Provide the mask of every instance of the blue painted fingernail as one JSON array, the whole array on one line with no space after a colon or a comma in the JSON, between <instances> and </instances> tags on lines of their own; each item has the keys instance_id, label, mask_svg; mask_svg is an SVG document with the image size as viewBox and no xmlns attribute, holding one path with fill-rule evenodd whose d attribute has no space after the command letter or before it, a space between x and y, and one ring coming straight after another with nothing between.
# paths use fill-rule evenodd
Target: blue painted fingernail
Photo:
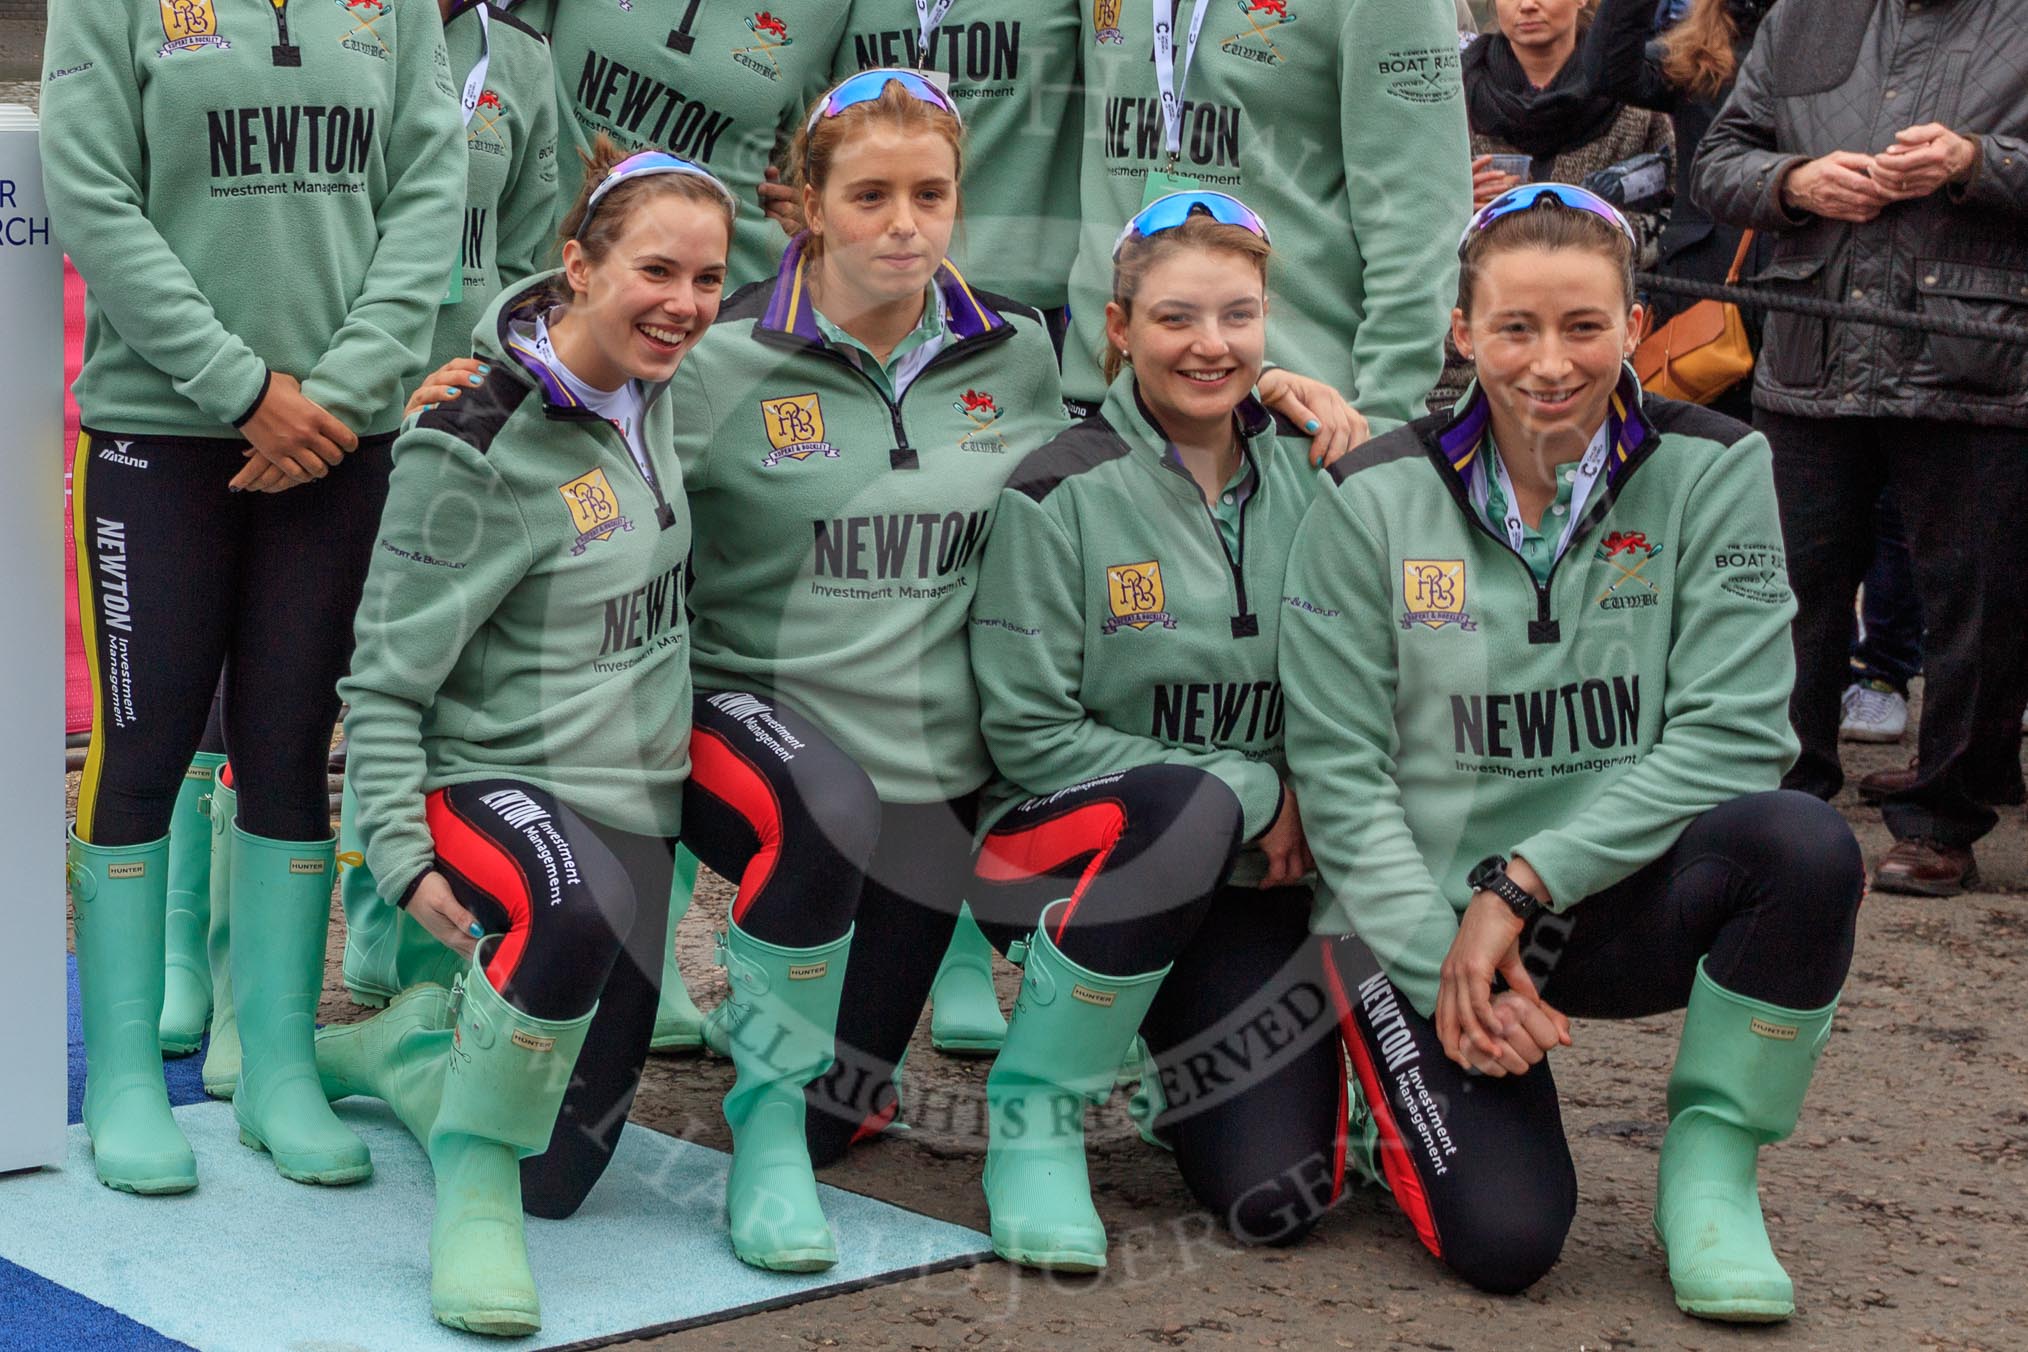
<instances>
[{"instance_id":1,"label":"blue painted fingernail","mask_svg":"<svg viewBox=\"0 0 2028 1352\"><path fill-rule=\"evenodd\" d=\"M483 374L473 374L469 379L469 384L473 386L480 386L483 382Z\"/></svg>"},{"instance_id":2,"label":"blue painted fingernail","mask_svg":"<svg viewBox=\"0 0 2028 1352\"><path fill-rule=\"evenodd\" d=\"M1304 429L1305 431L1313 434L1319 430L1320 424L1316 419L1311 419L1305 422Z\"/></svg>"},{"instance_id":3,"label":"blue painted fingernail","mask_svg":"<svg viewBox=\"0 0 2028 1352\"><path fill-rule=\"evenodd\" d=\"M479 923L475 921L468 926L468 933L476 939L485 937L485 931Z\"/></svg>"},{"instance_id":4,"label":"blue painted fingernail","mask_svg":"<svg viewBox=\"0 0 2028 1352\"><path fill-rule=\"evenodd\" d=\"M454 387L445 387L444 394L447 398L453 398L457 397L459 392Z\"/></svg>"}]
</instances>

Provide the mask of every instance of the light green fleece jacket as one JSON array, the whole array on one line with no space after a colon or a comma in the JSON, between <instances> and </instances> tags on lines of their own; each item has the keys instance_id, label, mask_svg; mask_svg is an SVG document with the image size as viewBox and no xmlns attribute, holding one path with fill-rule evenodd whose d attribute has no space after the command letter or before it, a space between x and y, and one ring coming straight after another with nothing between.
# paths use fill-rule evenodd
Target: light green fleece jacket
<instances>
[{"instance_id":1,"label":"light green fleece jacket","mask_svg":"<svg viewBox=\"0 0 2028 1352\"><path fill-rule=\"evenodd\" d=\"M1662 855L1695 817L1742 794L1775 788L1797 751L1786 713L1794 667L1788 628L1793 617L1766 439L1702 407L1642 397L1629 372L1622 382L1607 470L1570 545L1544 584L1470 506L1464 476L1477 472L1486 436L1486 401L1474 391L1449 421L1435 415L1388 434L1332 467L1338 487L1309 511L1290 560L1280 635L1289 767L1321 878L1313 924L1320 933L1358 933L1420 1013L1433 1013L1440 969L1471 893L1465 877L1487 855L1523 856L1547 885L1553 911L1565 912Z\"/></svg>"},{"instance_id":2,"label":"light green fleece jacket","mask_svg":"<svg viewBox=\"0 0 2028 1352\"><path fill-rule=\"evenodd\" d=\"M546 39L517 17L488 6L490 42L484 38L477 12L483 5L464 0L446 27L451 68L460 93L484 52L488 58L486 80L464 129L467 170L464 223L461 239L462 283L458 299L439 305L426 373L472 352L472 334L501 292L556 264L554 226L560 213L557 158L558 128L553 74Z\"/></svg>"},{"instance_id":3,"label":"light green fleece jacket","mask_svg":"<svg viewBox=\"0 0 2028 1352\"><path fill-rule=\"evenodd\" d=\"M895 401L817 325L801 240L792 243L776 279L733 296L676 375L676 447L684 463L697 536L693 608L694 676L699 688L759 692L788 704L816 723L867 773L884 801L920 804L957 797L980 787L991 772L979 728L965 621L996 500L1014 464L1065 426L1053 349L1036 313L971 288L948 266L935 277L947 338Z\"/></svg>"},{"instance_id":4,"label":"light green fleece jacket","mask_svg":"<svg viewBox=\"0 0 2028 1352\"><path fill-rule=\"evenodd\" d=\"M53 5L45 46L41 141L47 192L58 236L88 284L85 359L75 392L87 426L139 435L231 438L265 395L271 369L298 377L305 393L360 436L395 430L412 381L421 374L438 308L455 261L464 182L459 110L435 0L198 0L181 6L131 0Z\"/></svg>"},{"instance_id":5,"label":"light green fleece jacket","mask_svg":"<svg viewBox=\"0 0 2028 1352\"><path fill-rule=\"evenodd\" d=\"M1333 384L1381 430L1418 415L1441 368L1441 334L1455 295L1457 238L1470 212L1468 143L1453 0L1287 0L1266 4L1218 0L1163 3L1173 13L1179 77L1192 17L1208 5L1194 62L1182 90L1182 152L1176 173L1240 198L1264 217L1281 260L1269 282L1273 309L1267 354L1272 362ZM1105 392L1098 361L1117 233L1142 206L1148 172L1166 164L1150 0L1094 0L1084 58L1083 228L1071 279L1072 326L1064 357L1066 395L1096 403Z\"/></svg>"},{"instance_id":6,"label":"light green fleece jacket","mask_svg":"<svg viewBox=\"0 0 2028 1352\"><path fill-rule=\"evenodd\" d=\"M1017 802L1104 774L1150 764L1187 764L1218 777L1240 801L1245 841L1231 881L1245 886L1265 875L1265 857L1251 844L1274 823L1282 807L1284 699L1275 654L1284 568L1298 524L1327 481L1309 463L1311 440L1249 398L1238 408L1249 489L1237 507L1238 544L1228 548L1202 495L1139 398L1131 369L1115 380L1101 413L1070 428L1022 463L1002 495L970 619L974 677L979 689L981 724L999 775L987 790L987 824Z\"/></svg>"},{"instance_id":7,"label":"light green fleece jacket","mask_svg":"<svg viewBox=\"0 0 2028 1352\"><path fill-rule=\"evenodd\" d=\"M837 79L874 67L919 67L945 76L965 127L964 213L953 246L953 260L973 284L1044 310L1064 306L1079 227L1078 180L1083 126L1078 62L1088 35L1088 0L1030 0L1011 6L984 0L954 0L924 52L915 0L852 0L846 33L838 51Z\"/></svg>"},{"instance_id":8,"label":"light green fleece jacket","mask_svg":"<svg viewBox=\"0 0 2028 1352\"><path fill-rule=\"evenodd\" d=\"M491 370L483 385L422 415L395 443L392 481L357 621L353 670L340 685L366 861L385 900L401 905L434 860L423 796L445 786L503 776L536 785L595 822L638 834L678 835L692 711L684 598L691 534L678 465L668 452L672 414L660 390L651 391L643 430L654 481L638 468L619 429L578 403L532 348L533 321L568 298L549 272L500 297L476 343Z\"/></svg>"}]
</instances>

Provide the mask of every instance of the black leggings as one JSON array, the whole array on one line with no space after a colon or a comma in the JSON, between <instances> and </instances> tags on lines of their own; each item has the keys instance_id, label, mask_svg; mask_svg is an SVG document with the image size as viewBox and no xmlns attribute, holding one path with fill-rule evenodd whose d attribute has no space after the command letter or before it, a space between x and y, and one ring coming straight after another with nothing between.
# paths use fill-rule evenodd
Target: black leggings
<instances>
[{"instance_id":1,"label":"black leggings","mask_svg":"<svg viewBox=\"0 0 2028 1352\"><path fill-rule=\"evenodd\" d=\"M1228 886L1242 831L1239 803L1221 781L1195 768L1158 763L1099 777L1020 804L998 821L980 846L970 901L983 929L1000 948L1032 934L1046 906L1068 899L1052 916L1051 940L1068 959L1103 975L1135 975L1173 964L1143 1025L1167 1103L1157 1125L1192 1193L1246 1243L1288 1243L1304 1235L1343 1190L1345 1085L1341 1044L1322 976L1321 944L1308 932L1309 888L1262 889Z\"/></svg>"},{"instance_id":2,"label":"black leggings","mask_svg":"<svg viewBox=\"0 0 2028 1352\"><path fill-rule=\"evenodd\" d=\"M330 835L326 760L338 703L335 687L351 659L352 627L387 486L392 436L368 438L324 479L275 494L227 492L227 484L245 463L241 441L124 437L87 430L80 443L72 484L81 622L93 687L93 738L80 789L76 829L81 840L104 845L136 844L166 835L183 776L199 744L223 669L225 741L233 748L241 826L253 834L281 840L318 840Z\"/></svg>"},{"instance_id":3,"label":"black leggings","mask_svg":"<svg viewBox=\"0 0 2028 1352\"><path fill-rule=\"evenodd\" d=\"M427 795L426 810L435 845L437 869L490 936L480 947L488 980L510 1005L540 1019L568 1020L597 1005L546 1152L522 1161L524 1205L533 1215L560 1216L575 1210L609 1162L638 1088L658 998L674 841L624 832L583 818L543 789L507 778L450 786Z\"/></svg>"},{"instance_id":4,"label":"black leggings","mask_svg":"<svg viewBox=\"0 0 2028 1352\"><path fill-rule=\"evenodd\" d=\"M920 1015L955 921L969 867L975 799L909 805L882 802L868 776L814 721L765 694L699 690L694 705L692 772L685 798L685 841L704 864L739 887L731 917L751 936L788 948L817 947L855 929L842 992L834 1066L806 1088L806 1133L812 1159L819 1167L840 1157L852 1141L877 1132L895 1112L892 1077Z\"/></svg>"},{"instance_id":5,"label":"black leggings","mask_svg":"<svg viewBox=\"0 0 2028 1352\"><path fill-rule=\"evenodd\" d=\"M1746 796L1706 812L1664 856L1561 916L1540 915L1522 937L1523 956L1544 998L1574 1017L1621 1019L1677 1010L1688 1002L1700 958L1708 977L1727 991L1788 1009L1818 1009L1835 999L1850 963L1864 872L1858 846L1838 813L1812 796L1780 790ZM1523 1290L1554 1266L1575 1211L1577 1188L1548 1058L1525 1074L1495 1078L1470 1074L1447 1057L1433 1027L1395 988L1362 944L1345 939L1330 946L1329 978L1364 1095L1381 1128L1380 1158L1390 1186L1425 1247L1474 1285L1500 1294Z\"/></svg>"}]
</instances>

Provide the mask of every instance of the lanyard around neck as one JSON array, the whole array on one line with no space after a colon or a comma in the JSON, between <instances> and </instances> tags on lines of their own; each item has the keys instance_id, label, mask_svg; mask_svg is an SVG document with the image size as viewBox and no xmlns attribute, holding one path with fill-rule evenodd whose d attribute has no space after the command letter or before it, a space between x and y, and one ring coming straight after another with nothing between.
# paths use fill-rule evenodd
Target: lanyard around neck
<instances>
[{"instance_id":1,"label":"lanyard around neck","mask_svg":"<svg viewBox=\"0 0 2028 1352\"><path fill-rule=\"evenodd\" d=\"M1202 26L1211 6L1208 0L1196 0L1180 71L1175 64L1175 43L1170 0L1151 0L1154 25L1154 61L1164 127L1164 147L1169 165L1174 165L1180 156L1182 136L1182 99L1197 48Z\"/></svg>"},{"instance_id":2,"label":"lanyard around neck","mask_svg":"<svg viewBox=\"0 0 2028 1352\"><path fill-rule=\"evenodd\" d=\"M1573 480L1567 520L1557 543L1552 563L1565 552L1583 517L1586 505L1605 469L1611 444L1609 420L1598 429L1580 462ZM1471 495L1475 507L1484 517L1488 506L1488 483L1484 472L1485 456L1489 456L1504 502L1503 526L1510 547L1519 554L1526 537L1526 530L1511 479L1489 431L1480 472L1473 476Z\"/></svg>"},{"instance_id":3,"label":"lanyard around neck","mask_svg":"<svg viewBox=\"0 0 2028 1352\"><path fill-rule=\"evenodd\" d=\"M475 7L481 33L481 52L465 83L462 100L464 122L469 128L484 92L490 63L490 19L486 5L483 1Z\"/></svg>"},{"instance_id":4,"label":"lanyard around neck","mask_svg":"<svg viewBox=\"0 0 2028 1352\"><path fill-rule=\"evenodd\" d=\"M942 22L956 0L914 0L919 22L918 64L926 66L929 60L929 50Z\"/></svg>"}]
</instances>

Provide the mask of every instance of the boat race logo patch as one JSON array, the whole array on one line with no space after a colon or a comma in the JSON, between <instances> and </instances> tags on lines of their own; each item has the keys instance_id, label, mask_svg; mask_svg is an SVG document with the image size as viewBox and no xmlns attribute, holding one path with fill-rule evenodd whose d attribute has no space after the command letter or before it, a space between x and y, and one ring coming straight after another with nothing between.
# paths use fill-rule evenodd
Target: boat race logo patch
<instances>
[{"instance_id":1,"label":"boat race logo patch","mask_svg":"<svg viewBox=\"0 0 2028 1352\"><path fill-rule=\"evenodd\" d=\"M346 49L384 60L390 59L392 54L389 45L375 26L388 17L387 0L333 0L353 20L354 28L340 39L340 45Z\"/></svg>"},{"instance_id":2,"label":"boat race logo patch","mask_svg":"<svg viewBox=\"0 0 2028 1352\"><path fill-rule=\"evenodd\" d=\"M755 40L753 45L733 49L732 54L734 60L770 80L779 81L781 77L780 62L775 53L793 43L786 21L764 9L747 18L746 23Z\"/></svg>"},{"instance_id":3,"label":"boat race logo patch","mask_svg":"<svg viewBox=\"0 0 2028 1352\"><path fill-rule=\"evenodd\" d=\"M1175 618L1164 609L1165 593L1158 560L1111 566L1105 569L1111 615L1101 623L1101 635L1109 635L1124 627L1140 631L1156 624L1171 631L1177 627Z\"/></svg>"},{"instance_id":4,"label":"boat race logo patch","mask_svg":"<svg viewBox=\"0 0 2028 1352\"><path fill-rule=\"evenodd\" d=\"M1478 626L1466 611L1466 576L1464 560L1404 559L1402 563L1402 590L1404 609L1400 622L1403 629L1410 629L1418 623L1436 631L1454 624L1463 631L1475 631Z\"/></svg>"},{"instance_id":5,"label":"boat race logo patch","mask_svg":"<svg viewBox=\"0 0 2028 1352\"><path fill-rule=\"evenodd\" d=\"M1006 454L1008 447L1005 438L991 429L1002 415L1002 411L990 393L968 388L952 407L971 423L971 430L961 437L957 445L960 450L983 453Z\"/></svg>"},{"instance_id":6,"label":"boat race logo patch","mask_svg":"<svg viewBox=\"0 0 2028 1352\"><path fill-rule=\"evenodd\" d=\"M1124 40L1119 24L1123 0L1093 0L1092 19L1095 44L1121 45Z\"/></svg>"},{"instance_id":7,"label":"boat race logo patch","mask_svg":"<svg viewBox=\"0 0 2028 1352\"><path fill-rule=\"evenodd\" d=\"M220 35L213 0L158 0L165 42L157 54L158 60L174 53L210 47L228 51L232 44Z\"/></svg>"},{"instance_id":8,"label":"boat race logo patch","mask_svg":"<svg viewBox=\"0 0 2028 1352\"><path fill-rule=\"evenodd\" d=\"M507 116L503 101L497 90L486 88L478 97L473 107L473 115L468 128L468 143L477 143L496 153L504 146L505 135L497 129L497 124Z\"/></svg>"},{"instance_id":9,"label":"boat race logo patch","mask_svg":"<svg viewBox=\"0 0 2028 1352\"><path fill-rule=\"evenodd\" d=\"M607 540L617 531L632 531L633 523L619 512L616 497L602 469L594 469L560 486L558 490L567 505L573 525L579 533L570 551L572 556L581 556L591 543Z\"/></svg>"},{"instance_id":10,"label":"boat race logo patch","mask_svg":"<svg viewBox=\"0 0 2028 1352\"><path fill-rule=\"evenodd\" d=\"M824 420L818 394L807 394L763 400L760 406L766 432L773 449L761 462L763 468L773 468L785 460L803 461L813 455L835 460L840 456L839 449L824 440Z\"/></svg>"},{"instance_id":11,"label":"boat race logo patch","mask_svg":"<svg viewBox=\"0 0 2028 1352\"><path fill-rule=\"evenodd\" d=\"M1282 47L1276 43L1275 31L1294 24L1297 18L1290 8L1297 0L1232 0L1248 28L1224 38L1219 45L1221 50L1229 54L1268 65L1279 65L1287 59ZM1289 42L1289 35L1282 34L1281 43Z\"/></svg>"},{"instance_id":12,"label":"boat race logo patch","mask_svg":"<svg viewBox=\"0 0 2028 1352\"><path fill-rule=\"evenodd\" d=\"M1595 602L1600 609L1611 610L1647 608L1659 605L1659 585L1641 574L1648 563L1662 552L1661 542L1650 542L1647 533L1639 531L1615 531L1606 535L1593 551L1595 560L1608 564L1617 575Z\"/></svg>"}]
</instances>

